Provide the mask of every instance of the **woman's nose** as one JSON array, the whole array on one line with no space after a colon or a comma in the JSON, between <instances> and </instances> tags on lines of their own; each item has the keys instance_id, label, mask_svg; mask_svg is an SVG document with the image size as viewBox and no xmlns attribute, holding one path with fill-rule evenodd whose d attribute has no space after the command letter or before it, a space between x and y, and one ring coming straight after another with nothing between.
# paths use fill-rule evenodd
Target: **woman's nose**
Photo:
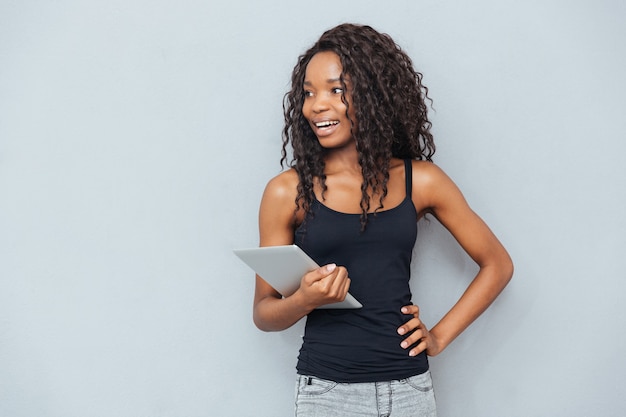
<instances>
[{"instance_id":1,"label":"woman's nose","mask_svg":"<svg viewBox=\"0 0 626 417\"><path fill-rule=\"evenodd\" d=\"M318 113L327 110L329 107L328 99L325 94L320 94L315 96L314 95L313 101L314 100L312 107L313 111Z\"/></svg>"}]
</instances>

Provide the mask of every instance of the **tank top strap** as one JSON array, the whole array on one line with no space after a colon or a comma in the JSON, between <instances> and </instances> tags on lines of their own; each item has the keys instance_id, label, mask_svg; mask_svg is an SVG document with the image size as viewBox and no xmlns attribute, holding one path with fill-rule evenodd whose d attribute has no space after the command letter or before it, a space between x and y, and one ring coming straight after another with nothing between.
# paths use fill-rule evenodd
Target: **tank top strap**
<instances>
[{"instance_id":1,"label":"tank top strap","mask_svg":"<svg viewBox=\"0 0 626 417\"><path fill-rule=\"evenodd\" d=\"M404 160L405 170L405 176L406 194L407 198L412 198L412 160L410 159L406 159Z\"/></svg>"}]
</instances>

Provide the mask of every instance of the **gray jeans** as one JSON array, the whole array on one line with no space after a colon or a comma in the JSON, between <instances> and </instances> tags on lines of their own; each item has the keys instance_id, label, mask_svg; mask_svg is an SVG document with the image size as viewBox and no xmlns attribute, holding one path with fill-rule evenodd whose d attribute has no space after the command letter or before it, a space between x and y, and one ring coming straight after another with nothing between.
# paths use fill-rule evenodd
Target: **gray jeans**
<instances>
[{"instance_id":1,"label":"gray jeans","mask_svg":"<svg viewBox=\"0 0 626 417\"><path fill-rule=\"evenodd\" d=\"M429 371L406 379L391 381L367 383L339 383L303 375L298 375L296 387L296 417L402 417L436 417L437 413L431 376Z\"/></svg>"}]
</instances>

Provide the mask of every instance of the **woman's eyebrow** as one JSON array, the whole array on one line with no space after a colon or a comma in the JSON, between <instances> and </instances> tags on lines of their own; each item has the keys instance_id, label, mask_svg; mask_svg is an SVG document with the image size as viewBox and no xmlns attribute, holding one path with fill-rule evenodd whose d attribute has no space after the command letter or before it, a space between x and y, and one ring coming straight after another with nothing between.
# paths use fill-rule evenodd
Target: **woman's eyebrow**
<instances>
[{"instance_id":1,"label":"woman's eyebrow","mask_svg":"<svg viewBox=\"0 0 626 417\"><path fill-rule=\"evenodd\" d=\"M340 78L332 78L326 80L326 83L331 84L337 83L341 81ZM309 81L305 80L303 84L307 86L311 86L313 84Z\"/></svg>"}]
</instances>

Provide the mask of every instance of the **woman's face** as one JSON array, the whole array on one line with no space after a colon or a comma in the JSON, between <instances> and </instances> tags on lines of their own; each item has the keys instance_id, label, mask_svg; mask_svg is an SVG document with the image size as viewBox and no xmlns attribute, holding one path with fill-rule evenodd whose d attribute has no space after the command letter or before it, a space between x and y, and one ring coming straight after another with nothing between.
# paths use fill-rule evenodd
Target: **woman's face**
<instances>
[{"instance_id":1,"label":"woman's face","mask_svg":"<svg viewBox=\"0 0 626 417\"><path fill-rule=\"evenodd\" d=\"M304 93L305 97L302 109L303 116L307 119L311 128L324 148L339 148L354 144L350 119L355 122L353 106L349 106L350 120L346 114L347 106L342 100L342 94L347 103L351 104L351 98L350 91L343 91L340 79L342 72L342 67L339 56L333 52L328 51L318 53L313 56L306 68L304 83ZM350 90L349 78L344 76L347 88Z\"/></svg>"}]
</instances>

